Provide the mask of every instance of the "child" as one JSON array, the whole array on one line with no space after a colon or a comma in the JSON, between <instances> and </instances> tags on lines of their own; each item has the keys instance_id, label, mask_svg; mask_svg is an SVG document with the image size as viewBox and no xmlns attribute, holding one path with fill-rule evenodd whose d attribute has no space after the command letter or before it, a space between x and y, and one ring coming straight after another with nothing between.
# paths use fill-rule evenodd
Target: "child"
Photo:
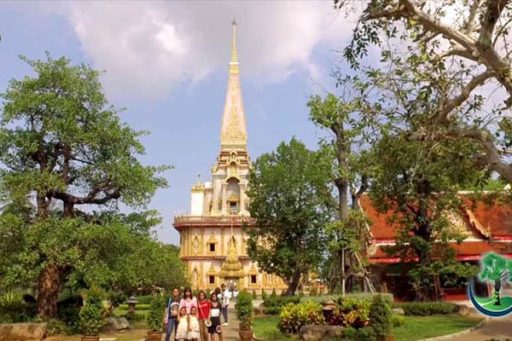
<instances>
[{"instance_id":1,"label":"child","mask_svg":"<svg viewBox=\"0 0 512 341\"><path fill-rule=\"evenodd\" d=\"M186 312L186 307L181 307L180 309L180 313L178 319L178 327L176 333L176 340L180 341L184 341L187 340L187 335L189 327L187 311Z\"/></svg>"},{"instance_id":2,"label":"child","mask_svg":"<svg viewBox=\"0 0 512 341\"><path fill-rule=\"evenodd\" d=\"M188 330L187 337L189 341L198 341L200 334L199 322L197 316L197 310L195 306L191 307L188 323Z\"/></svg>"}]
</instances>

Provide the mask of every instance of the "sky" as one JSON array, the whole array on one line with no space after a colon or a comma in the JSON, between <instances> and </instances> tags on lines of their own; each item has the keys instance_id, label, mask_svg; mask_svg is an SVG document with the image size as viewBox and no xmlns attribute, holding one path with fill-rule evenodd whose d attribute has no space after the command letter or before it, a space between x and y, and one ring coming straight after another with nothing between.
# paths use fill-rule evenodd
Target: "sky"
<instances>
[{"instance_id":1,"label":"sky","mask_svg":"<svg viewBox=\"0 0 512 341\"><path fill-rule=\"evenodd\" d=\"M0 2L0 93L5 91L10 79L19 79L31 73L31 68L19 59L19 55L44 59L46 50L55 58L66 56L75 64L86 63L103 72L101 81L108 99L115 106L125 108L120 118L134 129L150 131L150 135L142 138L147 153L140 158L146 165L173 165L173 169L162 174L169 182L169 187L158 191L147 208L159 210L164 222L156 230L158 238L166 243L179 244L179 235L171 225L175 214L187 214L190 204L190 189L199 176L206 181L220 149L220 127L227 83L231 36L231 23L234 17L238 24L238 43L242 90L247 123L249 154L253 160L263 153L272 151L281 141L288 141L294 136L304 141L309 147L314 148L322 134L308 119L307 103L309 96L335 90L335 82L329 74L342 62L340 51L350 39L356 14L346 15L333 9L333 1L263 1L177 1L169 2L147 1L70 2L46 1Z\"/></svg>"}]
</instances>

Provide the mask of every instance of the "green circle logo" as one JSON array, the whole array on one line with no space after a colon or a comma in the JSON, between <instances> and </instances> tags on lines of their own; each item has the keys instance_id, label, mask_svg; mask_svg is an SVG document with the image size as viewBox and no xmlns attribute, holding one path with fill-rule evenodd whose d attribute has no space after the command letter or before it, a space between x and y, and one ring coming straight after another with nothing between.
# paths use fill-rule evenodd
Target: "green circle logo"
<instances>
[{"instance_id":1,"label":"green circle logo","mask_svg":"<svg viewBox=\"0 0 512 341\"><path fill-rule=\"evenodd\" d=\"M512 282L512 259L508 259L495 253L486 253L480 261L481 270L478 276L481 281L489 283L493 286L493 294L488 297L483 297L475 295L475 279L471 280L468 286L468 296L473 305L478 311L487 316L494 317L501 317L512 313L512 296L501 295L501 289L504 283Z\"/></svg>"}]
</instances>

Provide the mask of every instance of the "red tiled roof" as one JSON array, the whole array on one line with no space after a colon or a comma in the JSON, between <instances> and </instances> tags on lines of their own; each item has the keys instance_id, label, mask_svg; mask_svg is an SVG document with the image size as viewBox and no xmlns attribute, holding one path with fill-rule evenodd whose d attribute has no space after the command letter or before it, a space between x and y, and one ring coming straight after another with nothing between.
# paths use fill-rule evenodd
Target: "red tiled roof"
<instances>
[{"instance_id":1,"label":"red tiled roof","mask_svg":"<svg viewBox=\"0 0 512 341\"><path fill-rule=\"evenodd\" d=\"M466 197L464 201L468 208L473 214L480 224L491 231L491 238L496 237L512 237L512 205L508 205L499 202L487 203L481 200L472 200Z\"/></svg>"},{"instance_id":2,"label":"red tiled roof","mask_svg":"<svg viewBox=\"0 0 512 341\"><path fill-rule=\"evenodd\" d=\"M512 240L512 204L508 205L496 202L492 204L488 204L481 200L471 200L467 195L463 195L463 201L465 207L461 207L461 219L467 224L467 228L473 237L482 238L487 238L499 240ZM394 214L393 210L383 213L379 213L373 205L368 195L362 195L359 200L362 209L370 221L370 231L374 239L378 241L387 240L394 240L396 232L399 228L398 222L391 222Z\"/></svg>"},{"instance_id":3,"label":"red tiled roof","mask_svg":"<svg viewBox=\"0 0 512 341\"><path fill-rule=\"evenodd\" d=\"M458 260L479 260L481 255L481 254L492 251L503 255L512 256L512 242L496 242L474 241L465 241L460 244L454 243L450 243L450 247L454 248L456 252L456 256ZM373 251L368 253L368 258L371 263L392 263L399 262L400 258L397 256L387 254L379 245ZM412 262L417 259L411 258Z\"/></svg>"}]
</instances>

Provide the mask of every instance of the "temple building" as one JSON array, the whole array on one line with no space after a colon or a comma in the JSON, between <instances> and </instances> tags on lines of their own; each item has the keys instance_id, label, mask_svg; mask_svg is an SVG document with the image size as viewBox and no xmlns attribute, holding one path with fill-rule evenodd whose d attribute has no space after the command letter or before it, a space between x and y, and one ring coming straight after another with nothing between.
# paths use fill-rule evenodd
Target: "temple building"
<instances>
[{"instance_id":1,"label":"temple building","mask_svg":"<svg viewBox=\"0 0 512 341\"><path fill-rule=\"evenodd\" d=\"M512 258L512 205L507 201L492 199L492 193L487 193L477 196L472 192L460 192L461 206L457 209L446 212L451 231L465 238L461 240L448 240L448 246L454 250L456 259L460 262L478 266L481 256L488 252L494 252L509 258ZM369 220L370 242L366 250L366 256L370 264L369 268L378 291L388 291L394 294L396 299L411 300L414 296L414 290L410 285L404 273L408 271L408 264L416 262L417 258L413 254L404 261L398 256L386 253L386 247L395 245L397 233L402 229L393 217L394 213L392 209L385 213L379 213L372 203L368 195L363 195L359 200L359 205ZM467 300L466 282L458 280L446 281L445 278L440 278L440 296L445 300ZM434 244L433 251L433 259L440 258L441 245ZM487 292L492 292L490 285Z\"/></svg>"},{"instance_id":2,"label":"temple building","mask_svg":"<svg viewBox=\"0 0 512 341\"><path fill-rule=\"evenodd\" d=\"M224 283L237 285L239 289L259 290L286 289L286 285L280 277L259 271L256 263L251 261L247 254L247 237L241 226L255 227L248 210L248 199L246 193L251 162L247 149L247 130L242 98L237 47L237 24L233 21L233 30L231 56L229 67L228 83L220 133L220 151L215 164L211 170L211 181L197 182L192 188L190 214L175 217L173 225L180 234L180 255L186 267L190 282L193 288L212 289Z\"/></svg>"}]
</instances>

